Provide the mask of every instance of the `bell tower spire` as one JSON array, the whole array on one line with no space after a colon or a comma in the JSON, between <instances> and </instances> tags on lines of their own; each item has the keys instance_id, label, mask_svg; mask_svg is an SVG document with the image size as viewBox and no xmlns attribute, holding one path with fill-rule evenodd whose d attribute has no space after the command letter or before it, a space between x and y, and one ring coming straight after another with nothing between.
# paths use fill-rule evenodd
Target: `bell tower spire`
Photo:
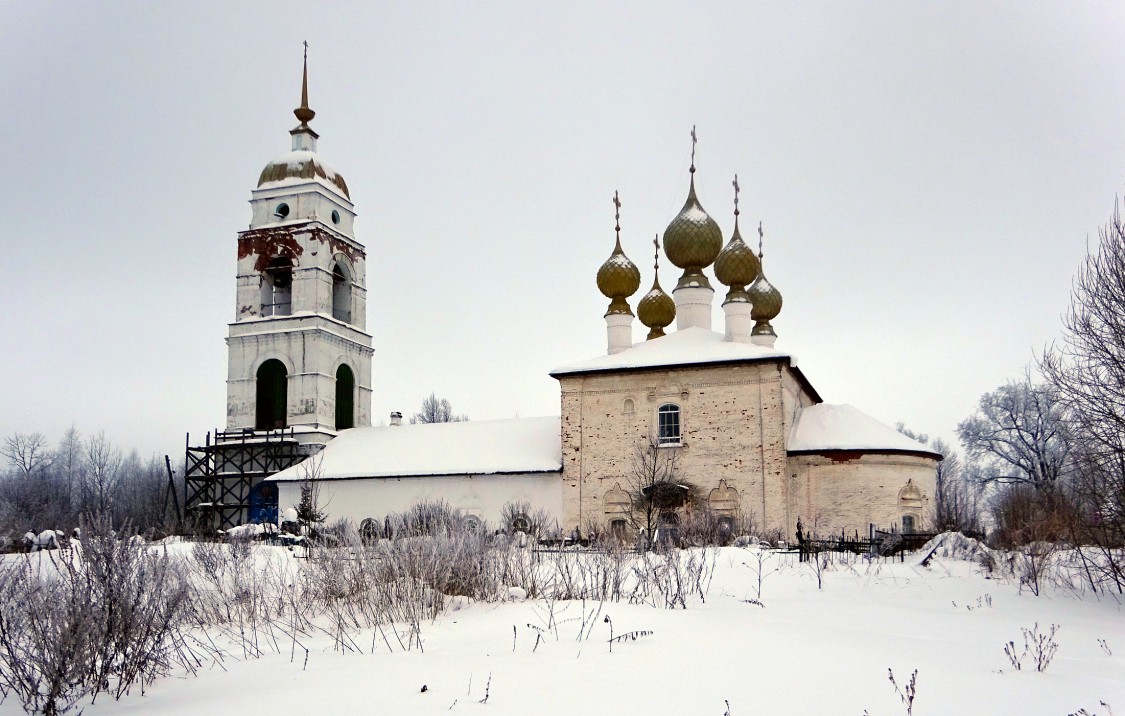
<instances>
[{"instance_id":1,"label":"bell tower spire","mask_svg":"<svg viewBox=\"0 0 1125 716\"><path fill-rule=\"evenodd\" d=\"M301 124L291 131L292 138L292 150L297 151L302 150L316 152L316 140L320 137L309 125L317 113L309 107L308 98L308 42L304 41L304 50L300 106L294 110L294 114Z\"/></svg>"}]
</instances>

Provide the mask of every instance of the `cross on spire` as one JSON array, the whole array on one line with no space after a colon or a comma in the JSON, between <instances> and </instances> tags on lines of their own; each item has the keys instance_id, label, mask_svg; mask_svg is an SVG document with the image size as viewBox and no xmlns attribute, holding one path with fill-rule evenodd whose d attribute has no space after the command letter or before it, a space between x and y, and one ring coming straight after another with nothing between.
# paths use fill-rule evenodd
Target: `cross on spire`
<instances>
[{"instance_id":1,"label":"cross on spire","mask_svg":"<svg viewBox=\"0 0 1125 716\"><path fill-rule=\"evenodd\" d=\"M738 207L739 201L740 186L738 182L737 174L735 174L734 179L732 183L734 190L734 216L737 218L740 212Z\"/></svg>"},{"instance_id":2,"label":"cross on spire","mask_svg":"<svg viewBox=\"0 0 1125 716\"><path fill-rule=\"evenodd\" d=\"M654 271L658 272L659 266L659 234L656 234L653 241L654 245Z\"/></svg>"},{"instance_id":3,"label":"cross on spire","mask_svg":"<svg viewBox=\"0 0 1125 716\"><path fill-rule=\"evenodd\" d=\"M762 227L762 223L760 220L758 229L759 239L759 259L763 258L763 252L762 248L763 246L764 232Z\"/></svg>"},{"instance_id":4,"label":"cross on spire","mask_svg":"<svg viewBox=\"0 0 1125 716\"><path fill-rule=\"evenodd\" d=\"M302 81L301 96L301 106L293 111L298 120L302 123L302 127L307 127L308 123L315 117L315 112L309 108L308 101L308 77L307 66L308 42L304 40L303 44L304 48Z\"/></svg>"},{"instance_id":5,"label":"cross on spire","mask_svg":"<svg viewBox=\"0 0 1125 716\"><path fill-rule=\"evenodd\" d=\"M694 174L696 170L695 165L695 160L697 140L696 127L694 123L691 132L692 147L690 173Z\"/></svg>"},{"instance_id":6,"label":"cross on spire","mask_svg":"<svg viewBox=\"0 0 1125 716\"><path fill-rule=\"evenodd\" d=\"M613 198L613 202L615 206L615 230L617 233L619 239L620 227L620 209L622 205L619 199L617 190L616 190Z\"/></svg>"}]
</instances>

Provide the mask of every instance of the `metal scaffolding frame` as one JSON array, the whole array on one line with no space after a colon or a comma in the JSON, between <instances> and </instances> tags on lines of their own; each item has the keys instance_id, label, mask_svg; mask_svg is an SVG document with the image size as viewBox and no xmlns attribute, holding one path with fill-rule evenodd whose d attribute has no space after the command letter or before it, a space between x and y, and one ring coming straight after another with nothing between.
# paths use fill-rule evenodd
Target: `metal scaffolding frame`
<instances>
[{"instance_id":1,"label":"metal scaffolding frame","mask_svg":"<svg viewBox=\"0 0 1125 716\"><path fill-rule=\"evenodd\" d=\"M208 432L204 445L192 447L189 434L185 441L184 514L183 524L187 531L196 533L230 528L248 522L251 491L262 479L303 461L309 454L298 441L292 428L286 430L259 431L249 430L220 431Z\"/></svg>"}]
</instances>

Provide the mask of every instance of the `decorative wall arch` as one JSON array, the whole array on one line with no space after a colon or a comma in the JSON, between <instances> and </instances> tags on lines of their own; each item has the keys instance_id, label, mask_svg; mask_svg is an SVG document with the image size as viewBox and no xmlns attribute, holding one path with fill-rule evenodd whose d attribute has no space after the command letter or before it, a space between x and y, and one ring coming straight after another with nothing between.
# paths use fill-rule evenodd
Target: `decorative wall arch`
<instances>
[{"instance_id":1,"label":"decorative wall arch","mask_svg":"<svg viewBox=\"0 0 1125 716\"><path fill-rule=\"evenodd\" d=\"M632 501L628 493L621 488L619 484L615 482L612 488L606 492L603 498L603 505L606 516L611 519L616 518L622 518L631 512Z\"/></svg>"},{"instance_id":2,"label":"decorative wall arch","mask_svg":"<svg viewBox=\"0 0 1125 716\"><path fill-rule=\"evenodd\" d=\"M910 480L898 491L898 508L903 533L914 533L920 525L925 499L924 493Z\"/></svg>"},{"instance_id":3,"label":"decorative wall arch","mask_svg":"<svg viewBox=\"0 0 1125 716\"><path fill-rule=\"evenodd\" d=\"M925 497L922 492L913 484L912 480L908 480L906 484L898 491L898 500L901 508L909 509L911 508L920 510L923 506Z\"/></svg>"},{"instance_id":4,"label":"decorative wall arch","mask_svg":"<svg viewBox=\"0 0 1125 716\"><path fill-rule=\"evenodd\" d=\"M740 497L738 491L734 488L729 486L725 480L720 480L718 486L710 491L708 495L708 506L711 511L717 514L725 516L733 516L737 514L740 503Z\"/></svg>"}]
</instances>

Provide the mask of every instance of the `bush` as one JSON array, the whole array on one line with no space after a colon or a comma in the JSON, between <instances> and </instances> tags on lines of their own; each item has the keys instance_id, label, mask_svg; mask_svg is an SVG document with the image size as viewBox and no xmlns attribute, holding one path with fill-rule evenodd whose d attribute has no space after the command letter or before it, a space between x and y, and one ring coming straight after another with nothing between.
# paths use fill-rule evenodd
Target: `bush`
<instances>
[{"instance_id":1,"label":"bush","mask_svg":"<svg viewBox=\"0 0 1125 716\"><path fill-rule=\"evenodd\" d=\"M84 540L75 550L30 555L17 562L8 562L0 570L0 687L17 695L26 710L49 714L64 714L84 698L107 690L119 699L136 684L143 686L169 671L177 657L177 645L187 597L187 585L179 570L163 555L154 554L133 541L118 542L106 518L96 518L83 528Z\"/></svg>"}]
</instances>

